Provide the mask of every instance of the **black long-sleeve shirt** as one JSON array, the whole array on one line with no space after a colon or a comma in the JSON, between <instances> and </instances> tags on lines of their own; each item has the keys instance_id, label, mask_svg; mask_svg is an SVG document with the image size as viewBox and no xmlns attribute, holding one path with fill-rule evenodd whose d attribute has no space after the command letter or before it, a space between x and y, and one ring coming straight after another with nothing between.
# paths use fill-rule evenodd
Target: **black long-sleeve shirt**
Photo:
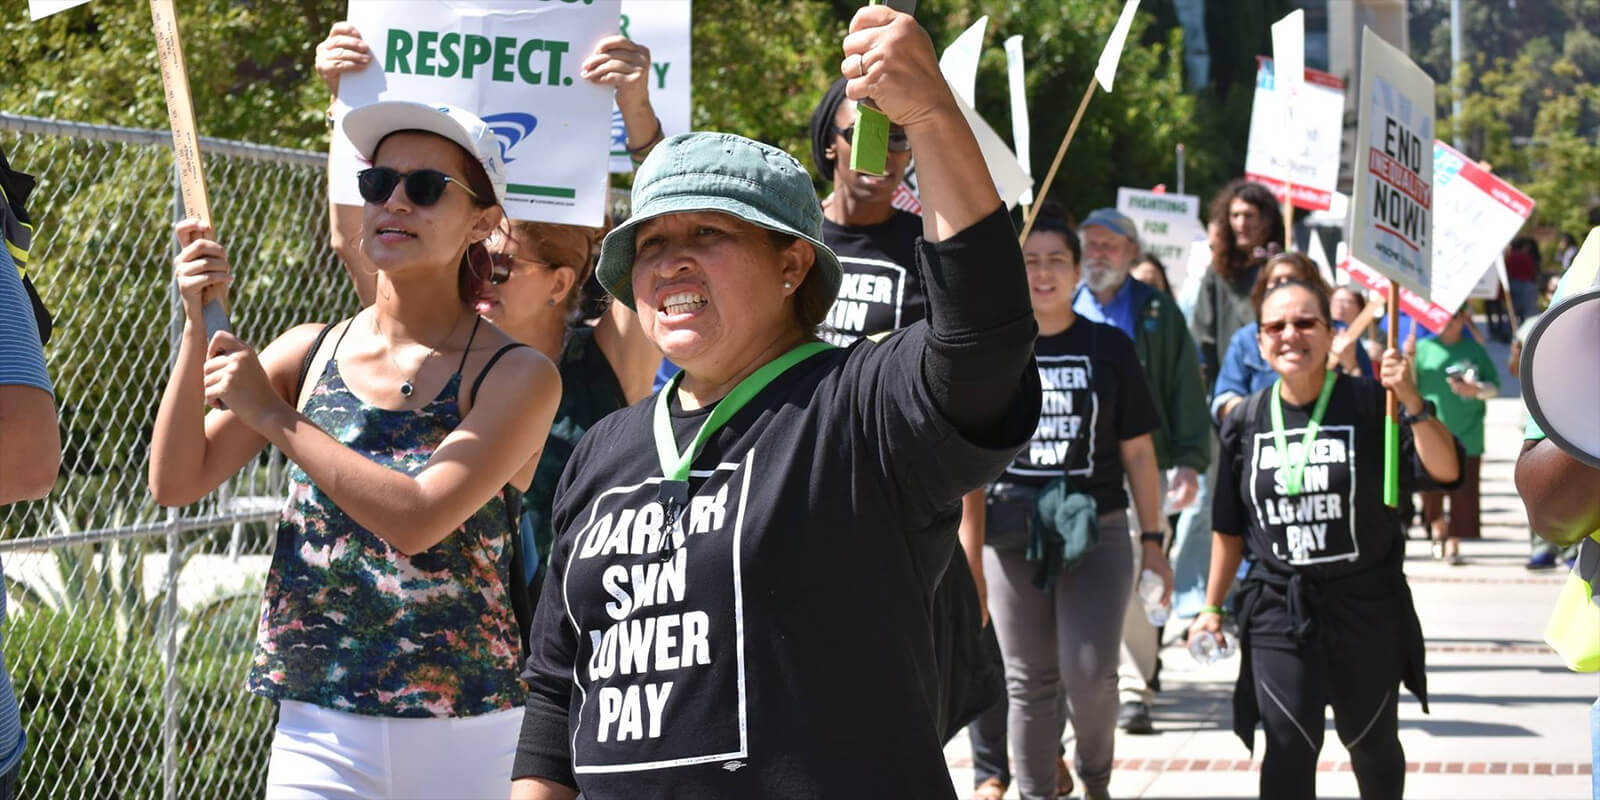
<instances>
[{"instance_id":1,"label":"black long-sleeve shirt","mask_svg":"<svg viewBox=\"0 0 1600 800\"><path fill-rule=\"evenodd\" d=\"M816 355L777 378L709 440L694 466L682 540L663 536L650 400L604 419L580 442L557 493L551 575L539 605L526 677L531 689L514 775L543 777L580 788L589 800L619 797L770 798L953 797L932 709L936 693L928 598L950 555L945 512L953 501L996 476L1033 432L1041 396L1031 354L1034 328L1015 234L1002 209L953 238L921 248L931 318L889 338ZM710 410L685 411L670 402L672 428L683 449Z\"/></svg>"}]
</instances>

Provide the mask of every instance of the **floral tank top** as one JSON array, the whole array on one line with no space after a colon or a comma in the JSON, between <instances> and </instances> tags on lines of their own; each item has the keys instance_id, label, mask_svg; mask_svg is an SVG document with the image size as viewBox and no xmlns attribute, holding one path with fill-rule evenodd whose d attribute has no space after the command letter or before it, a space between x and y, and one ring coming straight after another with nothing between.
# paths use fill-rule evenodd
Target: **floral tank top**
<instances>
[{"instance_id":1,"label":"floral tank top","mask_svg":"<svg viewBox=\"0 0 1600 800\"><path fill-rule=\"evenodd\" d=\"M525 690L518 676L519 638L509 593L512 546L504 492L496 495L455 531L427 551L407 557L350 518L296 464L290 471L290 497L277 529L277 541L266 582L253 662L247 684L251 692L278 700L295 700L350 713L389 717L460 717L511 709L525 702ZM444 437L460 424L461 367L430 404L416 410L392 411L365 404L350 391L338 370L337 343L303 411L322 431L381 465L413 476L419 472Z\"/></svg>"}]
</instances>

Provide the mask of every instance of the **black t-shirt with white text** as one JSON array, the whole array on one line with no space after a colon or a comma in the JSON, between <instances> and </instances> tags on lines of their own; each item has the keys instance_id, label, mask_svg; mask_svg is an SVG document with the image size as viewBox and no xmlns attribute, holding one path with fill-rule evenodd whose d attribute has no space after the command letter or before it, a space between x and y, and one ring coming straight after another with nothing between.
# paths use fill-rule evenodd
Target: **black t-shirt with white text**
<instances>
[{"instance_id":1,"label":"black t-shirt with white text","mask_svg":"<svg viewBox=\"0 0 1600 800\"><path fill-rule=\"evenodd\" d=\"M937 690L930 626L930 596L952 552L947 511L958 497L997 475L1028 435L1032 419L1019 419L999 449L966 441L936 410L920 371L929 331L924 322L888 338L814 356L777 378L711 438L695 463L680 539L663 535L659 464L652 435L653 398L601 420L580 442L557 494L551 572L535 620L528 720L518 769L576 785L587 798L953 798L932 708ZM678 448L686 448L710 411L672 411Z\"/></svg>"},{"instance_id":2,"label":"black t-shirt with white text","mask_svg":"<svg viewBox=\"0 0 1600 800\"><path fill-rule=\"evenodd\" d=\"M1298 458L1314 404L1299 406L1283 402L1285 454L1276 447L1271 411L1276 384L1241 403L1225 420L1220 432L1220 457L1212 525L1218 533L1246 537L1247 549L1277 574L1297 572L1322 580L1344 577L1387 563L1405 540L1399 513L1383 503L1385 391L1379 383L1367 378L1338 375L1322 422L1305 463L1300 494L1290 496L1284 488L1285 464ZM1400 426L1400 492L1444 488L1431 479L1417 457L1410 426Z\"/></svg>"},{"instance_id":3,"label":"black t-shirt with white text","mask_svg":"<svg viewBox=\"0 0 1600 800\"><path fill-rule=\"evenodd\" d=\"M824 322L825 338L842 347L862 337L907 327L925 317L925 298L916 259L916 242L923 233L922 217L895 208L892 216L883 223L867 226L846 226L824 219L822 239L839 258L844 274L839 293Z\"/></svg>"},{"instance_id":4,"label":"black t-shirt with white text","mask_svg":"<svg viewBox=\"0 0 1600 800\"><path fill-rule=\"evenodd\" d=\"M1043 394L1042 412L1030 444L1009 464L1001 481L1041 487L1064 472L1073 478L1076 489L1093 495L1099 514L1127 508L1119 443L1155 430L1160 424L1151 391L1130 339L1118 328L1079 317L1066 331L1036 339L1035 352ZM1084 435L1088 442L1076 443Z\"/></svg>"}]
</instances>

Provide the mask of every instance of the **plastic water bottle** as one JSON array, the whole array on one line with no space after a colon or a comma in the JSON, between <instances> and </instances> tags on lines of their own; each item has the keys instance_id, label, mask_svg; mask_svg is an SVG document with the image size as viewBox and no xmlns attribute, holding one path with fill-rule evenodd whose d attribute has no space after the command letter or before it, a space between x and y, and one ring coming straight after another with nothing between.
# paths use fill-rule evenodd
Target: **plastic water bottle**
<instances>
[{"instance_id":1,"label":"plastic water bottle","mask_svg":"<svg viewBox=\"0 0 1600 800\"><path fill-rule=\"evenodd\" d=\"M1165 625L1170 615L1170 606L1162 602L1165 586L1161 576L1149 569L1143 569L1138 583L1137 590L1142 602L1145 614L1149 622L1159 629Z\"/></svg>"},{"instance_id":2,"label":"plastic water bottle","mask_svg":"<svg viewBox=\"0 0 1600 800\"><path fill-rule=\"evenodd\" d=\"M1210 665L1231 657L1237 652L1237 644L1232 632L1226 632L1221 636L1208 632L1191 635L1187 649L1196 662L1203 665Z\"/></svg>"}]
</instances>

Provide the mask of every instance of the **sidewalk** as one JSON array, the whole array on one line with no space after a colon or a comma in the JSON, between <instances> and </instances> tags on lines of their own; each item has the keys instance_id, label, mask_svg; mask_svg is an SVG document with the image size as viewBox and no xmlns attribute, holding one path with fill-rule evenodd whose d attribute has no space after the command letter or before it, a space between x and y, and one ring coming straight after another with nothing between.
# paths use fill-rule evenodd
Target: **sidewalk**
<instances>
[{"instance_id":1,"label":"sidewalk","mask_svg":"<svg viewBox=\"0 0 1600 800\"><path fill-rule=\"evenodd\" d=\"M1406 568L1426 637L1431 714L1424 714L1412 696L1402 693L1399 733L1409 762L1406 798L1450 800L1527 798L1585 800L1590 798L1588 712L1600 689L1600 677L1569 673L1541 639L1544 623L1566 572L1528 573L1523 566L1528 554L1526 519L1511 476L1521 444L1522 407L1512 380L1504 380L1505 396L1490 401L1483 480L1483 540L1462 545L1469 564L1453 568L1431 559L1426 541L1409 541ZM1230 700L1238 659L1203 668L1174 640L1182 630L1175 625L1167 629L1169 644L1162 652L1164 689L1154 710L1157 736L1117 735L1117 766L1110 789L1115 798L1256 798L1259 765L1231 732ZM1358 798L1357 786L1329 717L1317 791L1320 798ZM969 797L973 785L969 744L963 733L945 749L958 797ZM1259 759L1263 739L1258 730L1255 757Z\"/></svg>"}]
</instances>

